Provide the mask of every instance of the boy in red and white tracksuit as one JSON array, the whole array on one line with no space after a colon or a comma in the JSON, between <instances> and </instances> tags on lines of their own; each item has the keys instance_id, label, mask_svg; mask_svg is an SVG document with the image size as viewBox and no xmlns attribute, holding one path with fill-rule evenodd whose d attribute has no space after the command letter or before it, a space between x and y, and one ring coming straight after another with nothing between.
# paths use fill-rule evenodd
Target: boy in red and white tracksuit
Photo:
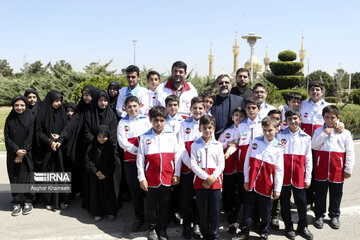
<instances>
[{"instance_id":1,"label":"boy in red and white tracksuit","mask_svg":"<svg viewBox=\"0 0 360 240\"><path fill-rule=\"evenodd\" d=\"M129 96L125 101L125 110L128 114L123 118L121 119L118 125L117 132L117 137L120 147L124 149L124 168L125 178L127 183L129 187L136 219L135 220L132 227L132 231L138 231L143 223L144 221L144 199L143 201L144 194L140 187L138 183L137 176L136 157L137 157L139 142L139 136L148 131L151 127L148 117L143 115L139 114L140 106L138 98L134 96Z\"/></svg>"},{"instance_id":2,"label":"boy in red and white tracksuit","mask_svg":"<svg viewBox=\"0 0 360 240\"><path fill-rule=\"evenodd\" d=\"M291 218L291 209L290 204L291 192L293 193L299 218L297 232L307 239L313 239L313 236L308 229L308 224L306 215L307 209L306 193L305 189L309 187L311 183L312 162L311 141L311 137L300 129L301 117L299 111L294 109L290 109L285 112L286 123L289 126L277 136L278 139L282 144L284 148L284 177L280 200L281 208L281 215L285 225L285 231L287 238L294 239L296 234L293 228L293 224Z\"/></svg>"},{"instance_id":3,"label":"boy in red and white tracksuit","mask_svg":"<svg viewBox=\"0 0 360 240\"><path fill-rule=\"evenodd\" d=\"M315 151L315 163L314 167L315 171L314 181L315 187L315 216L314 227L321 229L323 226L323 218L325 217L326 209L326 202L327 192L329 188L330 199L329 210L329 216L331 219L330 225L333 229L337 229L341 226L339 221L340 213L340 205L342 196L344 179L351 177L352 172L355 161L355 157L353 140L350 132L346 130L342 133L337 133L334 129L339 118L340 113L338 108L334 105L330 105L325 107L322 112L325 123L323 127L316 130L312 139L312 147Z\"/></svg>"},{"instance_id":4,"label":"boy in red and white tracksuit","mask_svg":"<svg viewBox=\"0 0 360 240\"><path fill-rule=\"evenodd\" d=\"M283 179L283 149L275 138L277 131L278 123L276 119L269 117L265 117L262 121L263 132L264 136L258 137L253 140L246 156L244 167L244 187L246 191L244 202L244 210L241 225L241 232L237 239L248 239L250 227L255 209L257 209L261 219L259 231L261 239L267 239L270 223L271 195L273 195L275 200L280 197Z\"/></svg>"},{"instance_id":5,"label":"boy in red and white tracksuit","mask_svg":"<svg viewBox=\"0 0 360 240\"><path fill-rule=\"evenodd\" d=\"M191 146L191 166L194 173L194 187L196 194L196 200L199 213L200 229L204 239L219 239L220 208L222 181L222 174L225 163L222 145L220 142L216 141L214 137L215 125L214 117L207 115L203 115L200 120L200 129L202 136L195 141Z\"/></svg>"},{"instance_id":6,"label":"boy in red and white tracksuit","mask_svg":"<svg viewBox=\"0 0 360 240\"><path fill-rule=\"evenodd\" d=\"M245 110L239 107L235 108L232 114L232 120L234 124L225 130L219 137L218 141L222 143L224 151L225 157L225 167L223 173L223 184L222 197L223 207L225 211L227 221L229 224L228 232L232 234L236 232L236 224L235 226L240 205L239 202L239 194L237 193L240 188L243 189L243 184L240 185L238 179L237 167L238 147L237 145L239 140L238 137L237 129L246 116Z\"/></svg>"},{"instance_id":7,"label":"boy in red and white tracksuit","mask_svg":"<svg viewBox=\"0 0 360 240\"><path fill-rule=\"evenodd\" d=\"M168 114L164 106L154 106L149 110L150 121L152 125L151 129L140 137L139 148L136 162L138 171L138 180L142 189L146 191L147 213L149 224L149 239L158 239L157 236L161 239L167 239L166 231L169 205L172 188L171 185L175 185L179 183L180 179L180 173L181 163L180 156L182 152L176 138L175 134L171 129L165 128L166 119Z\"/></svg>"}]
</instances>

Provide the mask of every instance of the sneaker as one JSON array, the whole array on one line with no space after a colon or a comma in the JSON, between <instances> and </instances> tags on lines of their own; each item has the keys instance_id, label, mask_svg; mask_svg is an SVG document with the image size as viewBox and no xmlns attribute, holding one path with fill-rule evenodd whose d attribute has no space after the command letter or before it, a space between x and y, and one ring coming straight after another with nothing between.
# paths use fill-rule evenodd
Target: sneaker
<instances>
[{"instance_id":1,"label":"sneaker","mask_svg":"<svg viewBox=\"0 0 360 240\"><path fill-rule=\"evenodd\" d=\"M195 239L201 239L201 235L200 226L197 224L195 224L193 228L193 235Z\"/></svg>"},{"instance_id":2,"label":"sneaker","mask_svg":"<svg viewBox=\"0 0 360 240\"><path fill-rule=\"evenodd\" d=\"M183 231L183 238L186 239L191 239L192 235L192 231L190 226L184 226Z\"/></svg>"},{"instance_id":3,"label":"sneaker","mask_svg":"<svg viewBox=\"0 0 360 240\"><path fill-rule=\"evenodd\" d=\"M24 207L22 211L23 216L24 215L26 215L30 214L33 208L33 207L31 203L25 203Z\"/></svg>"},{"instance_id":4,"label":"sneaker","mask_svg":"<svg viewBox=\"0 0 360 240\"><path fill-rule=\"evenodd\" d=\"M101 219L101 216L95 216L94 219L95 222L97 222L101 221L102 217Z\"/></svg>"},{"instance_id":5,"label":"sneaker","mask_svg":"<svg viewBox=\"0 0 360 240\"><path fill-rule=\"evenodd\" d=\"M144 222L144 219L142 218L137 218L133 221L132 226L132 232L138 232L141 228Z\"/></svg>"},{"instance_id":6,"label":"sneaker","mask_svg":"<svg viewBox=\"0 0 360 240\"><path fill-rule=\"evenodd\" d=\"M237 224L236 223L232 223L229 227L227 231L228 231L229 234L235 234L237 230Z\"/></svg>"},{"instance_id":7,"label":"sneaker","mask_svg":"<svg viewBox=\"0 0 360 240\"><path fill-rule=\"evenodd\" d=\"M291 227L292 228L285 229L285 235L288 239L293 240L295 239L296 235L296 234L293 228Z\"/></svg>"},{"instance_id":8,"label":"sneaker","mask_svg":"<svg viewBox=\"0 0 360 240\"><path fill-rule=\"evenodd\" d=\"M46 208L47 210L55 212L56 211L53 207L52 205L46 205Z\"/></svg>"},{"instance_id":9,"label":"sneaker","mask_svg":"<svg viewBox=\"0 0 360 240\"><path fill-rule=\"evenodd\" d=\"M155 229L151 230L150 230L148 234L148 238L146 239L151 240L158 240L159 239L157 234L155 230Z\"/></svg>"},{"instance_id":10,"label":"sneaker","mask_svg":"<svg viewBox=\"0 0 360 240\"><path fill-rule=\"evenodd\" d=\"M11 215L14 216L18 216L20 214L21 210L21 205L19 204L15 204L13 207L13 209Z\"/></svg>"},{"instance_id":11,"label":"sneaker","mask_svg":"<svg viewBox=\"0 0 360 240\"><path fill-rule=\"evenodd\" d=\"M248 240L249 238L249 232L240 232L237 237L236 240Z\"/></svg>"},{"instance_id":12,"label":"sneaker","mask_svg":"<svg viewBox=\"0 0 360 240\"><path fill-rule=\"evenodd\" d=\"M340 223L339 218L335 217L333 219L332 217L329 224L332 229L339 229L340 227Z\"/></svg>"},{"instance_id":13,"label":"sneaker","mask_svg":"<svg viewBox=\"0 0 360 240\"><path fill-rule=\"evenodd\" d=\"M276 218L272 218L271 221L271 228L274 230L279 230L279 220Z\"/></svg>"},{"instance_id":14,"label":"sneaker","mask_svg":"<svg viewBox=\"0 0 360 240\"><path fill-rule=\"evenodd\" d=\"M265 240L269 239L268 238L268 233L260 233L262 234L258 234L260 235L260 239Z\"/></svg>"},{"instance_id":15,"label":"sneaker","mask_svg":"<svg viewBox=\"0 0 360 240\"><path fill-rule=\"evenodd\" d=\"M323 217L318 217L320 218L315 218L315 221L313 222L313 226L318 229L322 229L324 224Z\"/></svg>"},{"instance_id":16,"label":"sneaker","mask_svg":"<svg viewBox=\"0 0 360 240\"><path fill-rule=\"evenodd\" d=\"M304 227L304 228L300 230L301 229L297 229L297 233L304 238L308 240L313 240L313 235L308 228L309 227Z\"/></svg>"},{"instance_id":17,"label":"sneaker","mask_svg":"<svg viewBox=\"0 0 360 240\"><path fill-rule=\"evenodd\" d=\"M159 230L158 235L158 239L161 240L168 240L168 236L165 230Z\"/></svg>"}]
</instances>

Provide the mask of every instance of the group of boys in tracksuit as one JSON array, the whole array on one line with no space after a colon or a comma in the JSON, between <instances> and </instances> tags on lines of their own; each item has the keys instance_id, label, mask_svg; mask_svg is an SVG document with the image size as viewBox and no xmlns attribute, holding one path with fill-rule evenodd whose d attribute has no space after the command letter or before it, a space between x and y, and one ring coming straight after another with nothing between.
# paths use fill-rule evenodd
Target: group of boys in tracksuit
<instances>
[{"instance_id":1,"label":"group of boys in tracksuit","mask_svg":"<svg viewBox=\"0 0 360 240\"><path fill-rule=\"evenodd\" d=\"M354 163L354 153L351 135L346 129L339 133L333 129L338 125L339 111L335 106L327 106L323 100L315 102L311 99L301 103L300 111L291 108L285 112L285 120L289 127L279 131L279 121L271 117L259 118L260 104L256 99L251 98L247 100L245 110L237 109L232 113L234 125L225 130L220 136L218 141L214 139L215 121L211 115L205 115L205 105L202 98L196 97L192 99L190 108L191 116L185 120L175 115L170 116L165 107L155 106L150 109L148 118L138 113L139 102L133 95L125 100L126 117L121 120L118 127L118 138L120 146L125 149L125 170L133 201L136 219L132 226L134 230L144 222L143 192L146 191L147 215L149 223L149 239L168 239L166 232L168 211L173 186L180 183L180 214L183 220L183 238L190 239L193 235L191 227L199 226L203 239L219 239L220 202L222 198L226 216L233 234L237 229L237 217L242 205L242 211L238 239L248 239L253 216L262 219L258 226L261 239L267 239L270 223L271 198L280 199L282 220L284 220L286 237L296 239L290 212L290 197L293 193L299 216L298 233L307 239L314 239L307 227L308 223L306 218L307 200L305 189L311 185L315 186L315 227L322 228L326 207L326 189L330 188L330 203L329 214L331 225L335 229L339 227L340 204L344 179L350 177ZM171 95L166 103L179 102L175 95ZM335 121L326 120L327 115L335 116ZM309 128L314 135L312 140L307 132ZM133 111L130 105L135 104L138 109ZM319 115L326 121L321 123ZM315 175L310 174L315 168Z\"/></svg>"}]
</instances>

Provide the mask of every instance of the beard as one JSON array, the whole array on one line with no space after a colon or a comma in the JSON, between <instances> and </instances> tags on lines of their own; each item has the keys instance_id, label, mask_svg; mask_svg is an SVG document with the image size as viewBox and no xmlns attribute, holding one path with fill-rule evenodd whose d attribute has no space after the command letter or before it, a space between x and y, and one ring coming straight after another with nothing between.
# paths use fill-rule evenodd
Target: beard
<instances>
[{"instance_id":1,"label":"beard","mask_svg":"<svg viewBox=\"0 0 360 240\"><path fill-rule=\"evenodd\" d=\"M175 83L179 83L183 82L184 78L181 76L176 76L172 77L172 79Z\"/></svg>"},{"instance_id":2,"label":"beard","mask_svg":"<svg viewBox=\"0 0 360 240\"><path fill-rule=\"evenodd\" d=\"M241 88L243 88L247 86L248 84L249 83L241 82L236 82L237 86Z\"/></svg>"},{"instance_id":3,"label":"beard","mask_svg":"<svg viewBox=\"0 0 360 240\"><path fill-rule=\"evenodd\" d=\"M221 95L228 95L230 92L228 88L221 88L219 92Z\"/></svg>"}]
</instances>

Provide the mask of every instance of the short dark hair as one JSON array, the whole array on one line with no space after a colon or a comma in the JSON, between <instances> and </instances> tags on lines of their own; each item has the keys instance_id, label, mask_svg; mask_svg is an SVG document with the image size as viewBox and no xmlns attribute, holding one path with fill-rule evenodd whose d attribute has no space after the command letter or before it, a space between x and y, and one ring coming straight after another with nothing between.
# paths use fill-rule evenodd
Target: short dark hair
<instances>
[{"instance_id":1,"label":"short dark hair","mask_svg":"<svg viewBox=\"0 0 360 240\"><path fill-rule=\"evenodd\" d=\"M265 89L266 92L266 85L262 83L256 83L254 86L253 90L254 92L256 88L260 87Z\"/></svg>"},{"instance_id":2,"label":"short dark hair","mask_svg":"<svg viewBox=\"0 0 360 240\"><path fill-rule=\"evenodd\" d=\"M128 96L125 100L124 106L125 105L126 107L127 104L131 102L135 102L139 104L140 104L139 99L135 96Z\"/></svg>"},{"instance_id":3,"label":"short dark hair","mask_svg":"<svg viewBox=\"0 0 360 240\"><path fill-rule=\"evenodd\" d=\"M200 98L201 96L204 100L205 97L209 97L213 99L214 103L215 102L216 96L217 95L210 90L206 90L204 91L200 94Z\"/></svg>"},{"instance_id":4,"label":"short dark hair","mask_svg":"<svg viewBox=\"0 0 360 240\"><path fill-rule=\"evenodd\" d=\"M261 122L262 127L274 126L273 127L275 128L279 127L280 123L274 118L269 116L266 116Z\"/></svg>"},{"instance_id":5,"label":"short dark hair","mask_svg":"<svg viewBox=\"0 0 360 240\"><path fill-rule=\"evenodd\" d=\"M173 70L175 67L180 68L184 68L185 72L187 71L187 66L184 62L180 61L175 61L177 62L173 63L171 70Z\"/></svg>"},{"instance_id":6,"label":"short dark hair","mask_svg":"<svg viewBox=\"0 0 360 240\"><path fill-rule=\"evenodd\" d=\"M147 76L147 80L149 80L150 76L153 75L157 75L160 81L160 74L156 71L152 70L148 72Z\"/></svg>"},{"instance_id":7,"label":"short dark hair","mask_svg":"<svg viewBox=\"0 0 360 240\"><path fill-rule=\"evenodd\" d=\"M134 72L136 72L138 77L139 75L140 77L140 71L138 67L134 65L131 65L127 67L125 72L128 74Z\"/></svg>"},{"instance_id":8,"label":"short dark hair","mask_svg":"<svg viewBox=\"0 0 360 240\"><path fill-rule=\"evenodd\" d=\"M235 113L238 113L236 112L243 114L246 118L246 114L245 109L244 109L240 107L236 107L233 111L232 113L232 117Z\"/></svg>"},{"instance_id":9,"label":"short dark hair","mask_svg":"<svg viewBox=\"0 0 360 240\"><path fill-rule=\"evenodd\" d=\"M310 88L313 87L319 87L322 89L320 90L325 90L325 85L323 83L319 81L314 80L309 82L308 90L312 89Z\"/></svg>"},{"instance_id":10,"label":"short dark hair","mask_svg":"<svg viewBox=\"0 0 360 240\"><path fill-rule=\"evenodd\" d=\"M261 105L261 104L259 100L251 96L252 97L247 98L245 102L245 109L248 104L253 104L257 106L259 109Z\"/></svg>"},{"instance_id":11,"label":"short dark hair","mask_svg":"<svg viewBox=\"0 0 360 240\"><path fill-rule=\"evenodd\" d=\"M340 116L340 111L338 107L334 105L329 105L325 107L324 106L322 113L323 118L327 112L328 113L335 114L337 118L338 117Z\"/></svg>"},{"instance_id":12,"label":"short dark hair","mask_svg":"<svg viewBox=\"0 0 360 240\"><path fill-rule=\"evenodd\" d=\"M274 114L278 114L282 115L282 112L281 111L277 109L272 109L274 110L270 110L267 115L268 116L270 116Z\"/></svg>"},{"instance_id":13,"label":"short dark hair","mask_svg":"<svg viewBox=\"0 0 360 240\"><path fill-rule=\"evenodd\" d=\"M243 72L247 72L249 78L250 76L250 71L248 69L244 68L239 68L236 72L236 77L239 73Z\"/></svg>"},{"instance_id":14,"label":"short dark hair","mask_svg":"<svg viewBox=\"0 0 360 240\"><path fill-rule=\"evenodd\" d=\"M230 76L227 74L220 74L216 79L216 83L217 83L222 79L226 77L230 79L231 80Z\"/></svg>"},{"instance_id":15,"label":"short dark hair","mask_svg":"<svg viewBox=\"0 0 360 240\"><path fill-rule=\"evenodd\" d=\"M191 106L190 106L191 108L194 104L198 103L202 103L204 108L205 108L205 102L203 98L199 97L193 97L191 100Z\"/></svg>"},{"instance_id":16,"label":"short dark hair","mask_svg":"<svg viewBox=\"0 0 360 240\"><path fill-rule=\"evenodd\" d=\"M300 101L302 100L302 96L301 93L297 92L290 92L287 97L287 101L289 101L293 99L300 100Z\"/></svg>"},{"instance_id":17,"label":"short dark hair","mask_svg":"<svg viewBox=\"0 0 360 240\"><path fill-rule=\"evenodd\" d=\"M210 124L214 126L215 128L215 118L213 116L206 114L208 115L204 115L200 118L199 123L199 125L205 125Z\"/></svg>"},{"instance_id":18,"label":"short dark hair","mask_svg":"<svg viewBox=\"0 0 360 240\"><path fill-rule=\"evenodd\" d=\"M289 109L285 112L285 119L287 119L289 117L294 116L298 116L300 119L301 115L300 112L298 110L291 108Z\"/></svg>"},{"instance_id":19,"label":"short dark hair","mask_svg":"<svg viewBox=\"0 0 360 240\"><path fill-rule=\"evenodd\" d=\"M161 106L160 106L156 105L158 106L153 106L149 111L149 118L152 119L156 118L157 117L161 117L167 119L168 115L168 113L165 107Z\"/></svg>"},{"instance_id":20,"label":"short dark hair","mask_svg":"<svg viewBox=\"0 0 360 240\"><path fill-rule=\"evenodd\" d=\"M165 100L165 105L166 107L168 103L172 101L175 101L179 104L180 101L178 96L177 96L173 94L172 94L168 96L167 96Z\"/></svg>"}]
</instances>

